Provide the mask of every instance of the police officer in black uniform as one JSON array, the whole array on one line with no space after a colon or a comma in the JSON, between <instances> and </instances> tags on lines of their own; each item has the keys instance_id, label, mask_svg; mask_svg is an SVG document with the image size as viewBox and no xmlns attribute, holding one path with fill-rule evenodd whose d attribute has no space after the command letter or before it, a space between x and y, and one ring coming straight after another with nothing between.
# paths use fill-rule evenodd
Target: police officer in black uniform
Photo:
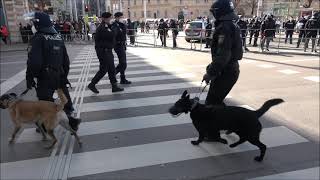
<instances>
[{"instance_id":1,"label":"police officer in black uniform","mask_svg":"<svg viewBox=\"0 0 320 180\"><path fill-rule=\"evenodd\" d=\"M285 43L287 43L288 36L290 39L290 44L292 44L292 37L296 23L295 22L293 19L293 17L289 17L291 18L284 24L285 31L286 29L286 34Z\"/></svg>"},{"instance_id":2,"label":"police officer in black uniform","mask_svg":"<svg viewBox=\"0 0 320 180\"><path fill-rule=\"evenodd\" d=\"M158 27L158 38L160 35L161 43L162 41L162 46L166 47L166 41L168 28L167 23L164 22L164 19L160 19L160 23Z\"/></svg>"},{"instance_id":3,"label":"police officer in black uniform","mask_svg":"<svg viewBox=\"0 0 320 180\"><path fill-rule=\"evenodd\" d=\"M206 44L205 48L209 48L211 44L211 39L212 29L212 25L209 18L207 20L207 24L205 28L206 30L206 35L205 33L206 39Z\"/></svg>"},{"instance_id":4,"label":"police officer in black uniform","mask_svg":"<svg viewBox=\"0 0 320 180\"><path fill-rule=\"evenodd\" d=\"M122 91L125 89L118 87L116 78L116 74L114 62L114 57L112 51L115 45L115 42L116 32L112 30L111 20L112 18L112 14L108 12L104 12L101 16L102 20L101 24L99 26L96 31L95 46L96 52L100 63L99 68L99 70L93 78L88 86L88 87L91 91L95 93L99 93L95 85L104 77L107 72L108 72L108 76L111 84L112 86L112 92L117 92Z\"/></svg>"},{"instance_id":5,"label":"police officer in black uniform","mask_svg":"<svg viewBox=\"0 0 320 180\"><path fill-rule=\"evenodd\" d=\"M261 22L259 18L257 16L253 24L253 28L252 28L254 32L254 40L253 47L257 47L258 45L257 43L260 31L261 26Z\"/></svg>"},{"instance_id":6,"label":"police officer in black uniform","mask_svg":"<svg viewBox=\"0 0 320 180\"><path fill-rule=\"evenodd\" d=\"M216 20L214 24L215 28L213 35L212 44L211 46L212 62L207 66L206 73L203 77L203 81L207 83L211 82L208 94L205 103L210 106L211 105L219 105L224 106L224 100L234 85L237 81L240 73L238 60L241 60L243 55L242 42L239 27L234 23L238 18L234 11L233 4L228 0L216 0L212 5L210 10L215 18ZM219 132L208 134L208 140L213 141L217 140L220 136Z\"/></svg>"},{"instance_id":7,"label":"police officer in black uniform","mask_svg":"<svg viewBox=\"0 0 320 180\"><path fill-rule=\"evenodd\" d=\"M260 46L262 51L264 51L264 46L266 42L266 50L269 51L269 46L270 42L273 38L275 33L276 27L275 21L273 19L271 14L268 14L265 18L262 24L261 25L261 42Z\"/></svg>"},{"instance_id":8,"label":"police officer in black uniform","mask_svg":"<svg viewBox=\"0 0 320 180\"><path fill-rule=\"evenodd\" d=\"M312 17L307 21L306 26L306 39L304 49L305 53L307 50L308 45L310 38L312 42L312 48L311 52L317 52L316 47L316 38L318 33L320 29L320 12L315 12Z\"/></svg>"},{"instance_id":9,"label":"police officer in black uniform","mask_svg":"<svg viewBox=\"0 0 320 180\"><path fill-rule=\"evenodd\" d=\"M241 33L243 48L244 46L245 51L249 51L249 50L246 46L246 42L247 30L248 26L246 21L244 19L242 15L239 15L239 20L237 21L237 25L239 26Z\"/></svg>"},{"instance_id":10,"label":"police officer in black uniform","mask_svg":"<svg viewBox=\"0 0 320 180\"><path fill-rule=\"evenodd\" d=\"M65 105L64 109L69 119L69 123L72 129L76 131L78 130L78 126L82 120L72 117L71 115L74 110L68 89L66 85L70 84L67 78L69 71L70 63L66 48L61 36L57 32L54 27L50 19L49 15L41 12L32 13L33 31L36 31L31 41L28 55L26 76L27 88L30 89L35 86L38 99L48 101L54 101L53 96L55 89L61 88L68 100L67 104ZM34 78L38 79L36 84ZM39 128L37 131L39 132Z\"/></svg>"},{"instance_id":11,"label":"police officer in black uniform","mask_svg":"<svg viewBox=\"0 0 320 180\"><path fill-rule=\"evenodd\" d=\"M119 21L122 19L123 15L123 13L122 12L118 12L114 14L115 20L113 24L112 23L112 28L116 33L116 43L114 49L118 57L119 61L119 63L116 68L116 73L117 75L120 71L120 84L131 84L131 82L126 79L125 76L125 71L127 67L126 52L126 38L127 30L126 26L123 22Z\"/></svg>"}]
</instances>

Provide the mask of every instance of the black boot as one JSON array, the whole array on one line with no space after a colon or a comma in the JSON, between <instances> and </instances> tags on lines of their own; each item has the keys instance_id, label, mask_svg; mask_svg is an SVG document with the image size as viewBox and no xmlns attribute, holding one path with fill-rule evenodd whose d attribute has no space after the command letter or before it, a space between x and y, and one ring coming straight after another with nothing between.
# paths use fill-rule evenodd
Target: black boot
<instances>
[{"instance_id":1,"label":"black boot","mask_svg":"<svg viewBox=\"0 0 320 180\"><path fill-rule=\"evenodd\" d=\"M113 83L115 84L112 84L112 92L119 92L124 91L124 89L118 86L117 83Z\"/></svg>"},{"instance_id":2,"label":"black boot","mask_svg":"<svg viewBox=\"0 0 320 180\"><path fill-rule=\"evenodd\" d=\"M68 116L69 122L70 127L75 131L77 132L79 127L80 122L81 124L81 119L76 118L72 116Z\"/></svg>"},{"instance_id":3,"label":"black boot","mask_svg":"<svg viewBox=\"0 0 320 180\"><path fill-rule=\"evenodd\" d=\"M131 81L128 81L123 74L121 77L120 84L131 84Z\"/></svg>"},{"instance_id":4,"label":"black boot","mask_svg":"<svg viewBox=\"0 0 320 180\"><path fill-rule=\"evenodd\" d=\"M41 124L41 126L45 133L47 133L47 131L44 125L45 124ZM40 133L41 132L38 126L36 129L37 134L38 133Z\"/></svg>"},{"instance_id":5,"label":"black boot","mask_svg":"<svg viewBox=\"0 0 320 180\"><path fill-rule=\"evenodd\" d=\"M97 94L99 93L99 92L95 86L95 85L91 83L88 85L88 89L89 89L93 92Z\"/></svg>"}]
</instances>

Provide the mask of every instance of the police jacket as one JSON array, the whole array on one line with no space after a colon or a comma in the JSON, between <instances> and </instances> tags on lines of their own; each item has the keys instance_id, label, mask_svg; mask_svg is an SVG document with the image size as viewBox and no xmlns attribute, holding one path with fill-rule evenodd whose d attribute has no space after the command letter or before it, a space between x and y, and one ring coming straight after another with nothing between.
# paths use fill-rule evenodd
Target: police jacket
<instances>
[{"instance_id":1,"label":"police jacket","mask_svg":"<svg viewBox=\"0 0 320 180\"><path fill-rule=\"evenodd\" d=\"M243 21L244 20L239 20L237 23L237 24L239 27L241 31L242 36L245 36L247 28L247 22Z\"/></svg>"},{"instance_id":2,"label":"police jacket","mask_svg":"<svg viewBox=\"0 0 320 180\"><path fill-rule=\"evenodd\" d=\"M290 20L286 22L284 26L287 31L293 31L295 27L295 21L292 20L291 22Z\"/></svg>"},{"instance_id":3,"label":"police jacket","mask_svg":"<svg viewBox=\"0 0 320 180\"><path fill-rule=\"evenodd\" d=\"M308 37L317 36L317 34L320 29L320 21L314 18L312 18L308 20L305 26L306 30L307 28L306 32L306 36Z\"/></svg>"},{"instance_id":4,"label":"police jacket","mask_svg":"<svg viewBox=\"0 0 320 180\"><path fill-rule=\"evenodd\" d=\"M62 85L68 84L67 76L69 72L70 63L69 59L64 42L62 38L59 34L48 34L37 32L33 37L30 44L29 48L27 64L26 78L29 79L38 78L38 83L46 81L49 82L49 87L55 89Z\"/></svg>"},{"instance_id":5,"label":"police jacket","mask_svg":"<svg viewBox=\"0 0 320 180\"><path fill-rule=\"evenodd\" d=\"M262 36L270 37L274 37L272 36L274 35L276 26L274 21L271 19L267 19L262 23L261 28L261 32Z\"/></svg>"},{"instance_id":6,"label":"police jacket","mask_svg":"<svg viewBox=\"0 0 320 180\"><path fill-rule=\"evenodd\" d=\"M259 20L255 20L255 22L253 24L252 28L256 33L260 31L261 26L261 22Z\"/></svg>"},{"instance_id":7,"label":"police jacket","mask_svg":"<svg viewBox=\"0 0 320 180\"><path fill-rule=\"evenodd\" d=\"M167 34L168 29L168 25L164 22L162 23L160 23L158 27L158 34L162 35Z\"/></svg>"},{"instance_id":8,"label":"police jacket","mask_svg":"<svg viewBox=\"0 0 320 180\"><path fill-rule=\"evenodd\" d=\"M99 26L96 31L95 44L95 48L107 49L111 49L114 48L115 42L116 32L112 29L112 25L108 24L107 24L104 22L102 22Z\"/></svg>"},{"instance_id":9,"label":"police jacket","mask_svg":"<svg viewBox=\"0 0 320 180\"><path fill-rule=\"evenodd\" d=\"M112 25L112 29L117 33L116 38L116 42L122 42L126 41L127 28L125 24L121 22L117 21L115 21Z\"/></svg>"},{"instance_id":10,"label":"police jacket","mask_svg":"<svg viewBox=\"0 0 320 180\"><path fill-rule=\"evenodd\" d=\"M239 68L237 61L241 59L243 54L242 49L242 42L240 34L240 30L238 26L233 22L234 18L238 18L233 12L222 17L215 22L215 29L213 32L213 36L211 48L212 62L207 68L207 73L212 76L218 76L225 70L231 67L235 67Z\"/></svg>"}]
</instances>

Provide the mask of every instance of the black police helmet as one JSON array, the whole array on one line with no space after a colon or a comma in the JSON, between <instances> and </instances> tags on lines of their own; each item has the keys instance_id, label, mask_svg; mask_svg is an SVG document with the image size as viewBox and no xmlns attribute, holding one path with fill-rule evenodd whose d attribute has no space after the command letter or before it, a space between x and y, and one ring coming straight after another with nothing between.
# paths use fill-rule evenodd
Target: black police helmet
<instances>
[{"instance_id":1,"label":"black police helmet","mask_svg":"<svg viewBox=\"0 0 320 180\"><path fill-rule=\"evenodd\" d=\"M316 11L313 15L313 18L318 20L319 22L320 20L320 11L317 12Z\"/></svg>"},{"instance_id":2,"label":"black police helmet","mask_svg":"<svg viewBox=\"0 0 320 180\"><path fill-rule=\"evenodd\" d=\"M234 12L234 8L233 3L229 0L215 0L212 5L210 9L210 11L216 19L218 19L223 16L228 14Z\"/></svg>"},{"instance_id":3,"label":"black police helmet","mask_svg":"<svg viewBox=\"0 0 320 180\"><path fill-rule=\"evenodd\" d=\"M35 12L34 16L33 23L37 31L46 33L50 33L54 34L58 32L55 30L48 14L41 12Z\"/></svg>"},{"instance_id":4,"label":"black police helmet","mask_svg":"<svg viewBox=\"0 0 320 180\"><path fill-rule=\"evenodd\" d=\"M123 16L123 13L121 12L116 12L114 15L114 17L117 17L115 18Z\"/></svg>"}]
</instances>

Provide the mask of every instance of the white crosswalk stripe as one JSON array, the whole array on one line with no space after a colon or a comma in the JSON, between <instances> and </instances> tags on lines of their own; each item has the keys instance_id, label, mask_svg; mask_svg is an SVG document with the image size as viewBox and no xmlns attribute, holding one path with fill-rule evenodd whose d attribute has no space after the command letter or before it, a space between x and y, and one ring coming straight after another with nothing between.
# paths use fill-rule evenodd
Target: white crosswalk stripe
<instances>
[{"instance_id":1,"label":"white crosswalk stripe","mask_svg":"<svg viewBox=\"0 0 320 180\"><path fill-rule=\"evenodd\" d=\"M164 67L162 63L153 63L149 60L143 60L136 56L129 55L127 75L139 75L139 77L128 78L134 84L126 86L124 92L112 93L109 86L101 86L111 84L105 78L98 83L99 94L95 95L85 87L94 75L93 71L98 70L98 63L93 47L91 49L78 55L72 63L70 72L75 73L68 76L76 90L69 93L77 99L76 113L81 113L81 117L88 117L88 119L83 119L78 134L83 141L84 145L83 149L78 147L70 133L66 133L60 128L55 130L60 143L56 148L57 154L53 156L46 154L21 160L17 160L1 163L1 179L64 179L76 177L87 179L92 175L107 173L116 173L127 170L160 166L171 163L188 163L194 160L218 157L224 158L227 156L236 154L240 156L244 153L253 154L259 153L256 147L247 142L233 148L220 143L212 143L204 142L198 146L191 145L190 141L197 138L195 132L183 132L189 136L176 138L173 134L192 127L192 121L187 113L173 118L166 110L179 99L184 89L188 89L191 97L199 96L200 82L195 81L196 77L194 73L186 73L185 69ZM260 139L269 148L279 148L302 143L310 143L307 139L299 135L287 127L273 124L272 126L263 128ZM26 128L21 133L17 140L15 145L20 145L41 143L41 135L35 132L35 128ZM108 142L106 136L118 136L127 138L127 142ZM222 137L228 139L228 145L240 139L234 133L229 135L221 133ZM130 67L146 67L153 66L157 69L147 70L130 70ZM271 178L298 176L296 172L287 172L286 176L272 175ZM314 169L301 170L300 174L315 173ZM134 138L140 133L150 139L148 140ZM168 170L162 169L164 171L174 172L181 175L179 179L183 177L184 172L177 172L173 169ZM206 91L200 96L200 100L205 100L207 95ZM256 110L248 105L237 105L252 110ZM88 150L87 144L94 145L93 150ZM281 73L294 74L294 72L286 70ZM227 95L227 100L233 100L231 95ZM168 130L170 128L176 128L174 133ZM164 73L157 75L148 76L152 73ZM267 166L259 163L258 168ZM171 81L181 79L179 83ZM159 80L163 84L154 84ZM96 136L102 139L92 140ZM214 170L210 176L215 177ZM273 68L266 65L262 68ZM151 131L153 136L146 134ZM275 155L268 152L267 156ZM130 133L135 134L131 138ZM247 161L253 161L253 157ZM263 176L257 179L265 179ZM104 141L102 146L100 140ZM183 165L178 167L184 169ZM313 78L307 77L311 81ZM160 177L156 175L154 179ZM201 65L196 67L205 67ZM138 114L142 112L146 114Z\"/></svg>"}]
</instances>

